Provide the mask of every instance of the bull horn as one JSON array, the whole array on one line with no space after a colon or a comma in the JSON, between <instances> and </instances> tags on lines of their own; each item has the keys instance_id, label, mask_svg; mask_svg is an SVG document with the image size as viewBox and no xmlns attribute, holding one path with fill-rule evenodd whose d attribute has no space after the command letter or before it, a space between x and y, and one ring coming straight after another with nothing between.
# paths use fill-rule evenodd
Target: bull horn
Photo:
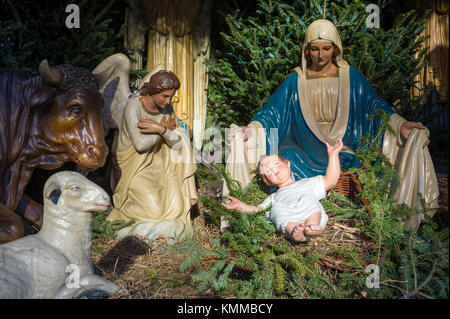
<instances>
[{"instance_id":1,"label":"bull horn","mask_svg":"<svg viewBox=\"0 0 450 319\"><path fill-rule=\"evenodd\" d=\"M109 80L115 69L114 66L110 66L110 67L103 71L98 73L93 73L93 74L95 77L97 79L99 88L102 88L105 83Z\"/></svg>"},{"instance_id":2,"label":"bull horn","mask_svg":"<svg viewBox=\"0 0 450 319\"><path fill-rule=\"evenodd\" d=\"M61 73L58 69L50 67L47 60L45 59L43 60L42 60L39 66L39 73L45 82L53 86L57 87L62 83L63 77Z\"/></svg>"}]
</instances>

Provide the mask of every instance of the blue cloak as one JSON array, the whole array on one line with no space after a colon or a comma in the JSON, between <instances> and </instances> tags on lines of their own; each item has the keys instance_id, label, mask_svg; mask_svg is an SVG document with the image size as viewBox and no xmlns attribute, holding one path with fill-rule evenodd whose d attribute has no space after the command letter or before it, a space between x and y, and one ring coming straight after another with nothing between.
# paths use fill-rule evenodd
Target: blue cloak
<instances>
[{"instance_id":1,"label":"blue cloak","mask_svg":"<svg viewBox=\"0 0 450 319\"><path fill-rule=\"evenodd\" d=\"M290 160L292 170L296 179L320 175L325 175L328 159L326 145L315 136L306 123L300 107L297 83L299 75L295 72L286 79L283 83L269 98L264 106L252 119L261 123L265 130L266 136L266 153L268 154L277 147L280 155ZM380 98L364 77L353 67L349 67L350 85L350 104L348 122L342 143L355 152L359 144L358 138L368 133L373 137L377 132L381 122L381 118L367 119L368 115L379 109L383 110L389 115L395 113L385 100ZM339 155L342 172L352 167L359 167L360 163L356 156L342 151ZM270 138L270 128L278 128L278 139Z\"/></svg>"}]
</instances>

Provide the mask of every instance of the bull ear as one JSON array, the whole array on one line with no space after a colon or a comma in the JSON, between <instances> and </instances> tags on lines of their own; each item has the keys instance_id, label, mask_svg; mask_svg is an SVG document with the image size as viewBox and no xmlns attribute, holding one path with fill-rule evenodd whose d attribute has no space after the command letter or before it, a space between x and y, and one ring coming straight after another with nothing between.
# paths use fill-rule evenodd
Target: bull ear
<instances>
[{"instance_id":1,"label":"bull ear","mask_svg":"<svg viewBox=\"0 0 450 319\"><path fill-rule=\"evenodd\" d=\"M30 97L30 101L31 109L33 109L40 106L44 106L49 104L53 102L56 95L56 89L49 87L44 87L37 90L33 93L32 93Z\"/></svg>"}]
</instances>

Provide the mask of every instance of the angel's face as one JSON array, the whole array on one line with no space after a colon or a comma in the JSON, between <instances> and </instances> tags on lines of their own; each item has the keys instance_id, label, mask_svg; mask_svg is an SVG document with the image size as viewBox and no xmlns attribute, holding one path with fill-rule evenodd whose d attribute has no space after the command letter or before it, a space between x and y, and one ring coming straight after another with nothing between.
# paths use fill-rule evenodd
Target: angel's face
<instances>
[{"instance_id":1,"label":"angel's face","mask_svg":"<svg viewBox=\"0 0 450 319\"><path fill-rule=\"evenodd\" d=\"M163 109L170 105L173 97L175 95L176 89L172 88L174 89L169 89L153 95L150 97L152 98L154 103L158 108L162 108Z\"/></svg>"}]
</instances>

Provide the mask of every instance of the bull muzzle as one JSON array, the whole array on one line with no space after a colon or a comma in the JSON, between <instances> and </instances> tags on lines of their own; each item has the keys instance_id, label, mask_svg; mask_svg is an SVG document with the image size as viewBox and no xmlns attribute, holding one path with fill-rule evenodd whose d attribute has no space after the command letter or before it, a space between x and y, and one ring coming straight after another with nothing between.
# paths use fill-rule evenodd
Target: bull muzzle
<instances>
[{"instance_id":1,"label":"bull muzzle","mask_svg":"<svg viewBox=\"0 0 450 319\"><path fill-rule=\"evenodd\" d=\"M97 145L93 145L91 144L86 147L84 152L81 154L79 156L75 161L82 170L86 171L90 171L100 168L98 167L103 167L106 161L107 156L108 152L108 148L105 144Z\"/></svg>"}]
</instances>

